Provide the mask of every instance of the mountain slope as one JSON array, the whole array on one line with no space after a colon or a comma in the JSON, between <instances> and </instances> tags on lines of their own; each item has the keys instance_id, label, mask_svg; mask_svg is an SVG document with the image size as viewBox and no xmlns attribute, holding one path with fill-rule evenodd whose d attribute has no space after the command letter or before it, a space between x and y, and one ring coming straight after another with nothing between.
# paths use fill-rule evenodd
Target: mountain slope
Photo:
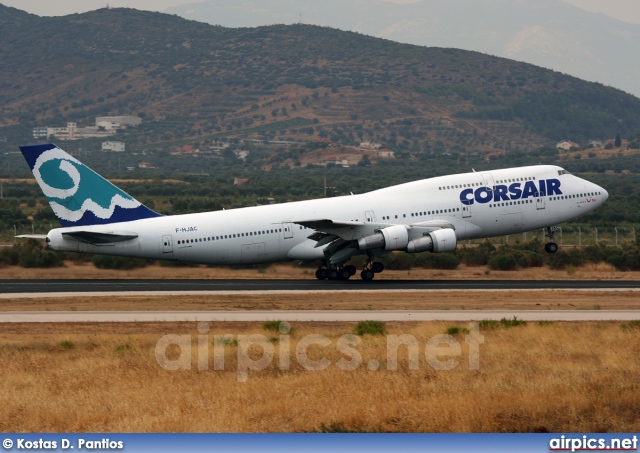
<instances>
[{"instance_id":1,"label":"mountain slope","mask_svg":"<svg viewBox=\"0 0 640 453\"><path fill-rule=\"evenodd\" d=\"M640 59L632 57L640 53L640 25L629 24L598 14L590 13L557 0L426 0L400 5L378 0L326 0L322 2L311 2L304 0L241 0L230 2L223 0L206 0L201 2L168 9L167 11L187 18L230 27L239 27L281 24L307 23L355 31L400 42L429 46L450 47L472 50L522 61L561 71L591 81L596 81L622 89L640 97Z\"/></svg>"},{"instance_id":2,"label":"mountain slope","mask_svg":"<svg viewBox=\"0 0 640 453\"><path fill-rule=\"evenodd\" d=\"M583 140L640 132L640 99L616 90L534 66L463 50L417 47L323 27L300 25L231 29L185 20L177 16L126 9L103 9L83 14L43 19L11 8L0 7L0 23L7 26L7 32L0 35L0 121L8 130L20 124L23 143L32 125L61 125L68 120L91 125L94 116L146 113L145 126L127 140L142 145L170 146L181 140L198 140L217 134L267 133L274 137L296 136L307 139L329 138L346 145L368 140L381 142L397 151L485 150L542 146L561 139Z\"/></svg>"}]
</instances>

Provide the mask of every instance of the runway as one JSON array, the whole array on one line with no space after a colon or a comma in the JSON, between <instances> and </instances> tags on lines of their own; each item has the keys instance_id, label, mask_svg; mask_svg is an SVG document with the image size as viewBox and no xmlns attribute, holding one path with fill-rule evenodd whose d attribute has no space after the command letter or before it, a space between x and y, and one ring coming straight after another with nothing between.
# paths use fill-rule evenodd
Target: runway
<instances>
[{"instance_id":1,"label":"runway","mask_svg":"<svg viewBox=\"0 0 640 453\"><path fill-rule=\"evenodd\" d=\"M11 295L15 294L90 293L156 292L161 293L195 292L278 291L300 292L321 291L373 291L386 290L391 291L468 290L515 290L586 289L595 290L610 289L640 290L640 281L606 280L375 280L367 283L361 280L344 281L290 280L157 280L150 279L112 280L5 280L0 280L0 294Z\"/></svg>"},{"instance_id":2,"label":"runway","mask_svg":"<svg viewBox=\"0 0 640 453\"><path fill-rule=\"evenodd\" d=\"M277 320L292 322L355 322L367 320L391 322L396 321L478 321L488 319L516 318L527 321L628 321L640 319L640 312L635 310L436 310L428 311L382 310L371 311L357 310L264 310L259 311L90 311L86 312L62 311L0 312L0 323L19 323L112 322L261 322Z\"/></svg>"}]
</instances>

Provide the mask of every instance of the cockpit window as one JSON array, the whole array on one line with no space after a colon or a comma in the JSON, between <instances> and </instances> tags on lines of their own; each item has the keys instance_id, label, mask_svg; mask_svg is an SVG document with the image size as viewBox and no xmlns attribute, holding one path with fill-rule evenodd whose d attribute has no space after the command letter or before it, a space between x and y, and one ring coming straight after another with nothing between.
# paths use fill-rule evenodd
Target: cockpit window
<instances>
[{"instance_id":1,"label":"cockpit window","mask_svg":"<svg viewBox=\"0 0 640 453\"><path fill-rule=\"evenodd\" d=\"M563 170L558 170L558 174L560 175L564 175L565 174L570 175L571 173L566 170L562 169Z\"/></svg>"}]
</instances>

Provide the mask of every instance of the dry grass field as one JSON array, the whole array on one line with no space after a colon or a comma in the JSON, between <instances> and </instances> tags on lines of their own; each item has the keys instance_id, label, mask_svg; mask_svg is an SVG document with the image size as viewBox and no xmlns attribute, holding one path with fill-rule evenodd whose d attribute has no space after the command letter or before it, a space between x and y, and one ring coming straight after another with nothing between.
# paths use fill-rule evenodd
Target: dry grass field
<instances>
[{"instance_id":1,"label":"dry grass field","mask_svg":"<svg viewBox=\"0 0 640 453\"><path fill-rule=\"evenodd\" d=\"M512 327L480 326L484 341L479 347L479 369L473 369L473 358L463 330L453 336L461 348L437 360L455 359L458 363L452 370L435 369L427 359L428 340L452 330L453 323L387 323L388 335L362 335L360 344L352 346L362 358L354 370L341 370L338 361L354 359L337 347L354 329L353 323L294 323L292 335L281 337L279 332L265 330L260 323L209 323L207 333L199 333L197 323L0 324L0 431L44 432L313 432L321 430L399 432L532 432L541 431L632 432L640 429L640 323L533 323ZM607 309L638 308L637 291L509 291L505 292L462 291L399 293L261 294L0 299L0 310L174 310L335 309L363 310L382 309ZM0 268L0 278L313 278L309 269L274 265L265 269L173 268L154 266L132 271L96 270L92 265L67 263L67 267L47 270ZM617 272L603 265L559 272L543 268L516 272L485 272L485 268L461 268L455 271L420 270L384 272L380 277L402 279L640 279L640 274ZM186 335L191 347L189 369L169 371L156 361L157 342L166 335ZM392 370L387 347L392 335L409 335L417 341L418 355L417 369L412 369L407 347L399 347L397 370ZM305 368L295 352L308 335L324 335L330 343L306 348L310 360L328 359L328 368L314 371ZM245 383L239 370L272 349L274 356L261 370L249 370ZM214 370L216 350L224 350L224 370ZM180 349L174 345L162 350L170 360L180 358ZM262 335L246 348L241 335ZM289 368L280 365L282 357L289 357Z\"/></svg>"},{"instance_id":2,"label":"dry grass field","mask_svg":"<svg viewBox=\"0 0 640 453\"><path fill-rule=\"evenodd\" d=\"M418 370L410 369L406 348L400 348L397 371L388 370L387 337L364 335L355 349L362 355L362 365L349 372L337 367L339 358L352 359L337 349L338 339L353 330L354 324L294 324L290 344L290 368L283 371L278 363L286 339L256 323L211 323L207 334L199 334L195 323L155 324L4 324L0 336L0 431L163 432L281 432L319 431L325 426L340 430L395 432L529 432L544 431L627 432L640 431L640 323L535 323L507 328L479 328L485 340L479 347L479 370L470 369L470 350L463 333L455 336L460 345L460 356L438 356L438 360L456 359L459 365L450 370L435 370L424 357L428 339L446 332L451 324L434 322L426 323L395 323L387 325L389 335L411 334L419 343ZM158 339L167 334L190 335L192 369L169 371L158 365L154 353ZM247 382L239 382L239 335L260 334L265 338L251 347L246 356L259 361L264 347L274 349L275 358L262 371L249 371ZM331 342L325 346L313 345L306 350L310 359L327 358L331 364L322 371L309 371L300 364L295 353L297 345L309 334L324 334ZM198 370L198 335L203 335L207 347L208 370ZM213 371L215 345L224 345L225 357L224 371ZM170 359L179 357L179 348L171 345L165 352ZM380 368L372 371L367 366L373 358L380 363ZM225 334L233 336L224 343L214 337Z\"/></svg>"}]
</instances>

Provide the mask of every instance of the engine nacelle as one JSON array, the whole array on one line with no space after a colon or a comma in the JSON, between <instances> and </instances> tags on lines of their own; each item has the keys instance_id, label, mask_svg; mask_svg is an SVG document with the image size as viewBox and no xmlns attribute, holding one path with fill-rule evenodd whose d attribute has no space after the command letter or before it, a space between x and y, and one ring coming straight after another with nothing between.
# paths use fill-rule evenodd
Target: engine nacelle
<instances>
[{"instance_id":1,"label":"engine nacelle","mask_svg":"<svg viewBox=\"0 0 640 453\"><path fill-rule=\"evenodd\" d=\"M360 250L368 250L378 248L388 251L405 249L409 241L409 236L407 228L403 225L395 225L382 229L375 233L358 239L358 246Z\"/></svg>"},{"instance_id":2,"label":"engine nacelle","mask_svg":"<svg viewBox=\"0 0 640 453\"><path fill-rule=\"evenodd\" d=\"M406 250L410 253L415 253L428 251L436 253L451 251L455 250L457 243L457 238L453 229L442 229L431 232L426 236L411 240L407 245Z\"/></svg>"}]
</instances>

